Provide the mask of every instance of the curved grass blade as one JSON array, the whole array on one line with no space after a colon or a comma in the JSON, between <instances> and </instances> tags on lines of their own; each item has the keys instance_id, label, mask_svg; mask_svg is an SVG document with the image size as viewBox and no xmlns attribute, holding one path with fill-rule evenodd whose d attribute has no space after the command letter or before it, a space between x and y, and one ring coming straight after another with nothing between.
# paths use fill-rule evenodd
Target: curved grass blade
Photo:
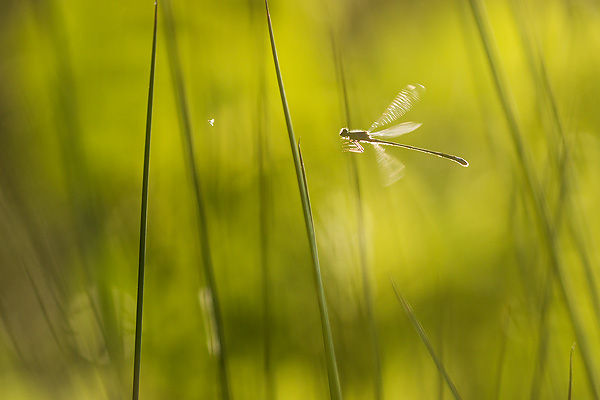
<instances>
[{"instance_id":1,"label":"curved grass blade","mask_svg":"<svg viewBox=\"0 0 600 400\"><path fill-rule=\"evenodd\" d=\"M266 13L271 46L281 99L295 168L299 190L303 207L305 224L307 232L313 264L313 276L316 288L320 312L322 331L325 349L329 382L330 394L333 399L342 399L342 394L337 367L326 302L320 270L316 239L310 201L301 159L299 151L299 147L297 148L285 92L280 68L278 60L270 14L267 0L265 0Z\"/></svg>"},{"instance_id":2,"label":"curved grass blade","mask_svg":"<svg viewBox=\"0 0 600 400\"><path fill-rule=\"evenodd\" d=\"M184 157L191 175L196 204L197 220L202 260L204 268L204 273L207 287L212 296L212 313L215 321L216 339L219 343L218 361L221 398L225 400L231 399L230 388L227 370L227 359L226 344L224 340L222 316L213 267L208 234L207 221L201 187L200 177L196 167L195 155L193 149L193 132L181 66L178 52L175 28L170 2L166 0L162 3L165 17L165 35L167 42L167 49L173 83L182 131L184 148Z\"/></svg>"},{"instance_id":3,"label":"curved grass blade","mask_svg":"<svg viewBox=\"0 0 600 400\"><path fill-rule=\"evenodd\" d=\"M376 322L371 284L369 278L369 272L367 260L366 247L367 240L365 234L363 210L360 182L358 171L357 162L355 157L349 157L350 178L353 184L355 202L357 229L357 234L356 247L358 248L361 271L361 278L362 282L369 335L374 375L374 399L379 400L383 398L383 388L379 337ZM347 86L341 52L338 49L336 44L335 35L331 32L332 47L336 72L342 92L346 123L348 127L352 126L349 106L349 102ZM356 141L355 146L344 144L348 149L344 151L362 152L365 150Z\"/></svg>"},{"instance_id":4,"label":"curved grass blade","mask_svg":"<svg viewBox=\"0 0 600 400\"><path fill-rule=\"evenodd\" d=\"M132 399L137 400L139 396L140 366L141 362L141 347L143 304L145 269L147 227L148 194L150 157L152 119L154 87L157 33L157 4L155 1L154 8L154 20L153 37L149 86L147 112L146 130L142 187L141 211L140 234L137 297L134 360L133 389Z\"/></svg>"},{"instance_id":5,"label":"curved grass blade","mask_svg":"<svg viewBox=\"0 0 600 400\"><path fill-rule=\"evenodd\" d=\"M424 329L414 314L410 305L404 298L398 290L393 279L390 276L391 283L394 291L398 299L408 316L414 327L428 351L438 370L445 380L451 392L457 400L461 398L458 392L444 366L435 353L432 345Z\"/></svg>"},{"instance_id":6,"label":"curved grass blade","mask_svg":"<svg viewBox=\"0 0 600 400\"><path fill-rule=\"evenodd\" d=\"M522 176L527 195L532 201L536 221L539 226L553 273L558 282L561 295L565 303L578 342L579 342L589 384L595 398L600 398L600 384L596 378L598 376L595 361L584 325L576 303L575 293L567 278L567 272L561 259L560 248L550 213L549 208L534 171L522 139L522 134L517 120L515 107L502 69L485 8L481 0L469 0L472 13L477 26L493 77L495 87L504 113L508 123L510 136L518 159L518 167Z\"/></svg>"}]
</instances>

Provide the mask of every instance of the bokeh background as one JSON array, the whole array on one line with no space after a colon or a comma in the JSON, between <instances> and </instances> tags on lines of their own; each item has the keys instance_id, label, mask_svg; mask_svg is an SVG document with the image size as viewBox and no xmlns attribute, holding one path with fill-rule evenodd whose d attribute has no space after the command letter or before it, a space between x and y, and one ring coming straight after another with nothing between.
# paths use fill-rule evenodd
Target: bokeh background
<instances>
[{"instance_id":1,"label":"bokeh background","mask_svg":"<svg viewBox=\"0 0 600 400\"><path fill-rule=\"evenodd\" d=\"M379 350L383 399L450 398L450 393L392 290L391 278L412 306L463 398L567 398L571 346L578 341L561 287L569 288L588 346L574 345L572 382L574 398L594 398L600 375L584 365L583 358L599 359L598 267L600 152L600 5L596 0L485 1L507 87L516 108L525 153L549 214L564 280L558 281L523 173L468 1L272 1L270 5L281 68L296 136L301 140L342 389L346 399L376 399L377 378L360 253L365 251L366 283L371 290ZM153 11L152 1L3 1L0 23L0 397L8 399L122 399L131 396L142 169ZM233 399L322 399L329 395L318 308L299 194L269 45L262 1L171 1L194 131L195 151L208 216L207 225L222 313ZM146 399L219 399L217 363L214 353L190 173L186 165L160 10L150 187L147 263L140 395ZM462 156L472 164L466 169L441 159L399 149L388 150L406 165L406 177L390 187L383 187L373 153L343 154L338 131L347 124L346 103L352 128L366 130L404 86L420 82L428 91L405 119L423 122L422 128L402 138L402 142ZM357 159L361 197L357 199L349 156Z\"/></svg>"}]
</instances>

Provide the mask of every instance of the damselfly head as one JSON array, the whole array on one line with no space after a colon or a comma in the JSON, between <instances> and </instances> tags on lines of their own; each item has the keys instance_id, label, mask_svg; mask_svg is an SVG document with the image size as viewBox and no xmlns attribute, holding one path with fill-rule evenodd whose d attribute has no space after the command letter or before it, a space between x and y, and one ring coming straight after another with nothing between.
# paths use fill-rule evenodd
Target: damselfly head
<instances>
[{"instance_id":1,"label":"damselfly head","mask_svg":"<svg viewBox=\"0 0 600 400\"><path fill-rule=\"evenodd\" d=\"M339 134L342 138L347 138L349 136L349 132L348 128L342 128Z\"/></svg>"}]
</instances>

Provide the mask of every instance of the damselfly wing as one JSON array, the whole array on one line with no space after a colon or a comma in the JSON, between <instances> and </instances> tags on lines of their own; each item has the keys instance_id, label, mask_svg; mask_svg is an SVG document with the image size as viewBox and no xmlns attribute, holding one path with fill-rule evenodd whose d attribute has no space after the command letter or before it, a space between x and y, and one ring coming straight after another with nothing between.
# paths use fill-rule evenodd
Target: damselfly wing
<instances>
[{"instance_id":1,"label":"damselfly wing","mask_svg":"<svg viewBox=\"0 0 600 400\"><path fill-rule=\"evenodd\" d=\"M344 127L340 132L340 137L345 139L342 150L359 153L365 152L362 144L367 143L372 144L376 152L376 158L386 178L386 185L390 185L404 176L404 166L400 161L386 153L383 146L393 146L421 152L427 154L433 155L456 162L465 168L469 165L467 161L460 157L440 152L384 140L378 138L386 139L400 136L413 131L420 127L421 123L408 122L392 125L411 109L412 105L418 101L425 89L422 85L409 85L398 94L379 119L374 122L368 130L350 130Z\"/></svg>"}]
</instances>

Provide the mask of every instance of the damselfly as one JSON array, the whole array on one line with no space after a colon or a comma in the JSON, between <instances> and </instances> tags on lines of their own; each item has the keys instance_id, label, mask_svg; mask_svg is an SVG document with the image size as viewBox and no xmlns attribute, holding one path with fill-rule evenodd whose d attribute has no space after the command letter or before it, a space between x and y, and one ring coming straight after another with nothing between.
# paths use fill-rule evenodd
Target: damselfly
<instances>
[{"instance_id":1,"label":"damselfly","mask_svg":"<svg viewBox=\"0 0 600 400\"><path fill-rule=\"evenodd\" d=\"M418 101L425 88L418 85L409 85L398 94L379 119L374 122L368 130L350 130L344 127L340 132L340 137L346 140L343 146L344 151L363 153L365 148L360 143L367 143L372 144L377 153L376 157L383 170L388 185L392 184L403 176L404 165L398 160L386 153L382 146L393 146L421 152L453 161L465 167L469 165L467 161L460 157L440 152L379 139L396 137L413 131L420 127L421 123L405 122L389 127L409 111L413 104Z\"/></svg>"}]
</instances>

